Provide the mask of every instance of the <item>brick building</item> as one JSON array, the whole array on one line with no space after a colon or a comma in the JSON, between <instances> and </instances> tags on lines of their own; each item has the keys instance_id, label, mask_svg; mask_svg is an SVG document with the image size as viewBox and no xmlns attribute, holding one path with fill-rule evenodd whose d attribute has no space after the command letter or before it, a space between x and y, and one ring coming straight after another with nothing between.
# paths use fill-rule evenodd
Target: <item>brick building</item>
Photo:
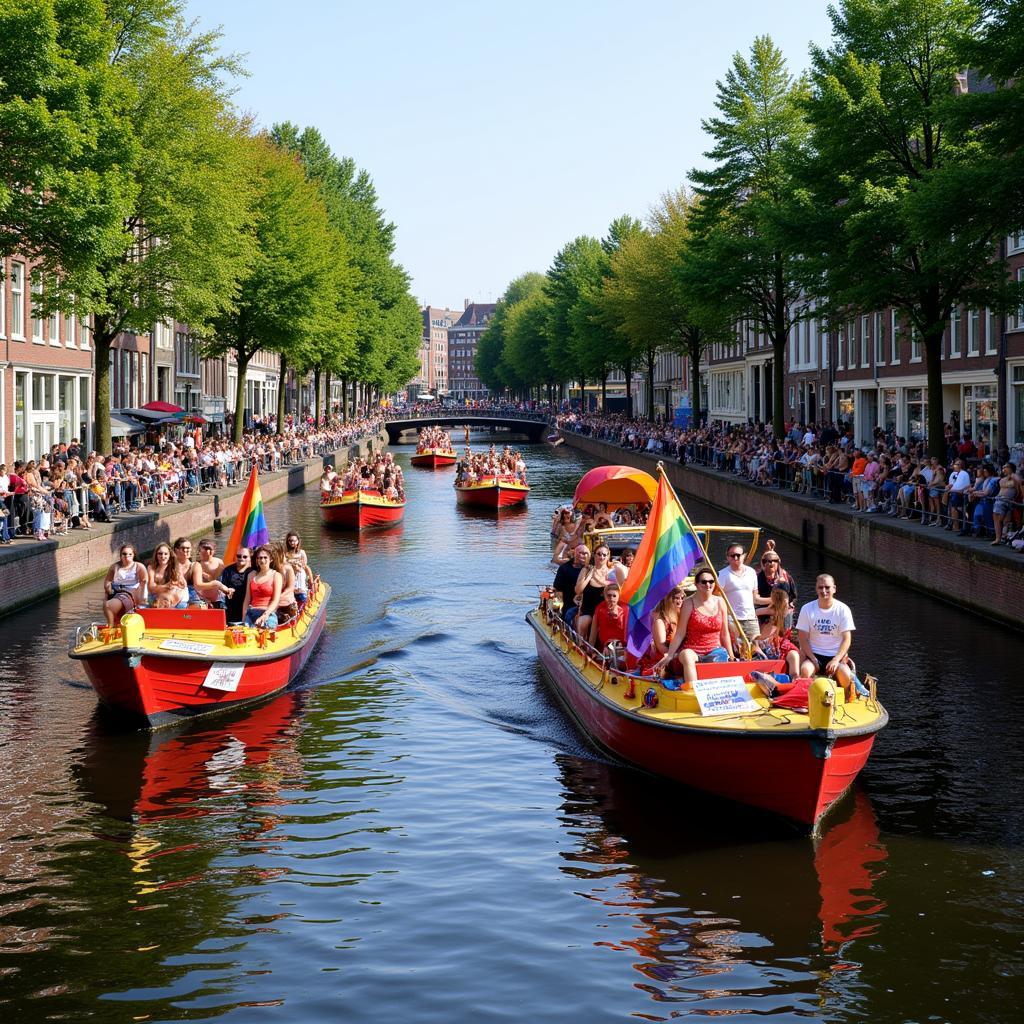
<instances>
[{"instance_id":1,"label":"brick building","mask_svg":"<svg viewBox=\"0 0 1024 1024\"><path fill-rule=\"evenodd\" d=\"M448 330L448 364L451 397L458 401L487 399L489 391L476 376L475 356L479 339L494 313L497 304L471 302L467 299L464 304L464 312Z\"/></svg>"}]
</instances>

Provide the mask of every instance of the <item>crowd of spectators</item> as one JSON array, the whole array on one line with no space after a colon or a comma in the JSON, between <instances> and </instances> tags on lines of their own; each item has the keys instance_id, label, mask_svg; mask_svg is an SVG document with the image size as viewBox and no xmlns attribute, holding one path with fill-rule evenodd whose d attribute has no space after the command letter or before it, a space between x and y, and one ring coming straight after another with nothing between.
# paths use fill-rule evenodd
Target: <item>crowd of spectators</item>
<instances>
[{"instance_id":1,"label":"crowd of spectators","mask_svg":"<svg viewBox=\"0 0 1024 1024\"><path fill-rule=\"evenodd\" d=\"M856 444L852 428L843 424L788 424L784 437L776 438L770 425L718 424L688 428L616 415L570 412L557 416L558 427L596 438L633 451L642 451L734 474L756 486L788 490L837 506L846 505L856 514L885 515L988 540L992 545L1007 544L1024 552L1024 469L1005 447L993 450L947 423L944 458L928 457L923 441L911 441L876 428L871 445Z\"/></svg>"},{"instance_id":2,"label":"crowd of spectators","mask_svg":"<svg viewBox=\"0 0 1024 1024\"><path fill-rule=\"evenodd\" d=\"M190 494L233 486L245 480L254 465L268 473L341 448L382 430L383 419L378 415L345 422L335 420L318 426L310 420L289 421L279 433L272 418L259 422L237 442L217 436L205 438L200 430L178 428L179 437L169 437L162 432L133 446L127 439L117 441L109 454L85 452L77 439L56 445L38 460L16 461L10 468L0 463L0 544L12 544L14 538L23 537L44 541L73 529L90 530L95 522L106 522L147 506L182 502Z\"/></svg>"}]
</instances>

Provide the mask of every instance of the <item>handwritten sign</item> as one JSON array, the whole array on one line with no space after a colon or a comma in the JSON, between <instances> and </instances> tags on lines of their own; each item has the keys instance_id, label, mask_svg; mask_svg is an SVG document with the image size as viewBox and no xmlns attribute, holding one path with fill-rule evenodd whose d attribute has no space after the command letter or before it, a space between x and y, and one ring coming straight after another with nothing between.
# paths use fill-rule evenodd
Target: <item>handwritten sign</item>
<instances>
[{"instance_id":1,"label":"handwritten sign","mask_svg":"<svg viewBox=\"0 0 1024 1024\"><path fill-rule=\"evenodd\" d=\"M726 714L741 714L760 710L760 706L750 695L741 676L728 676L719 678L698 680L692 684L702 715L711 716Z\"/></svg>"},{"instance_id":2,"label":"handwritten sign","mask_svg":"<svg viewBox=\"0 0 1024 1024\"><path fill-rule=\"evenodd\" d=\"M244 665L239 665L227 663L214 663L210 668L203 683L204 688L227 692L233 692L237 689L244 670Z\"/></svg>"},{"instance_id":3,"label":"handwritten sign","mask_svg":"<svg viewBox=\"0 0 1024 1024\"><path fill-rule=\"evenodd\" d=\"M215 645L192 641L176 639L165 639L159 644L160 649L199 654L210 654L213 650Z\"/></svg>"}]
</instances>

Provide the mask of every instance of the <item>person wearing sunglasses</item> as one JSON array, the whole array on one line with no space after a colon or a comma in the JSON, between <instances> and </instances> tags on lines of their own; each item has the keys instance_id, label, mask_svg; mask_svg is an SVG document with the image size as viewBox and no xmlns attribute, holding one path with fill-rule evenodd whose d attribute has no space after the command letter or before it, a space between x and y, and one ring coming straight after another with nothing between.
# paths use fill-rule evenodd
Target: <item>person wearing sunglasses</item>
<instances>
[{"instance_id":1,"label":"person wearing sunglasses","mask_svg":"<svg viewBox=\"0 0 1024 1024\"><path fill-rule=\"evenodd\" d=\"M758 591L758 577L753 568L744 564L745 550L740 543L732 543L727 549L727 566L719 570L718 579L723 593L730 603L740 627L748 641L753 642L759 634L760 628L756 613L756 598Z\"/></svg>"},{"instance_id":2,"label":"person wearing sunglasses","mask_svg":"<svg viewBox=\"0 0 1024 1024\"><path fill-rule=\"evenodd\" d=\"M766 543L766 549L761 559L761 568L757 575L757 594L755 598L757 616L761 625L769 617L773 591L777 589L784 590L787 594L789 606L785 628L792 628L797 594L797 587L795 582L787 571L781 566L781 558L775 547L775 540L769 539Z\"/></svg>"},{"instance_id":3,"label":"person wearing sunglasses","mask_svg":"<svg viewBox=\"0 0 1024 1024\"><path fill-rule=\"evenodd\" d=\"M244 618L243 608L246 598L248 579L254 571L251 558L251 550L247 547L239 547L236 553L235 560L232 564L226 565L221 574L220 581L231 595L226 597L225 606L226 621L230 625L241 624Z\"/></svg>"},{"instance_id":4,"label":"person wearing sunglasses","mask_svg":"<svg viewBox=\"0 0 1024 1024\"><path fill-rule=\"evenodd\" d=\"M697 664L705 662L723 662L734 658L732 639L728 625L728 610L724 599L715 592L715 576L708 568L697 570L695 575L696 593L681 603L677 628L664 656L652 666L656 673L670 669L677 654L685 685L697 680Z\"/></svg>"}]
</instances>

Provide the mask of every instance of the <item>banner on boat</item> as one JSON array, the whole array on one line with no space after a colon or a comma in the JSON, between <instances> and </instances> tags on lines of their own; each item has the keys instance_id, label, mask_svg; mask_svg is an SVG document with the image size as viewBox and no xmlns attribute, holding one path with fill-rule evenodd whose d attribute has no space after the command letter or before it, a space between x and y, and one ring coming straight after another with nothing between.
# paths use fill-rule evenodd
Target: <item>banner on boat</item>
<instances>
[{"instance_id":1,"label":"banner on boat","mask_svg":"<svg viewBox=\"0 0 1024 1024\"><path fill-rule=\"evenodd\" d=\"M691 684L703 716L754 712L760 709L758 702L751 697L741 676L728 676L725 677L697 680Z\"/></svg>"}]
</instances>

